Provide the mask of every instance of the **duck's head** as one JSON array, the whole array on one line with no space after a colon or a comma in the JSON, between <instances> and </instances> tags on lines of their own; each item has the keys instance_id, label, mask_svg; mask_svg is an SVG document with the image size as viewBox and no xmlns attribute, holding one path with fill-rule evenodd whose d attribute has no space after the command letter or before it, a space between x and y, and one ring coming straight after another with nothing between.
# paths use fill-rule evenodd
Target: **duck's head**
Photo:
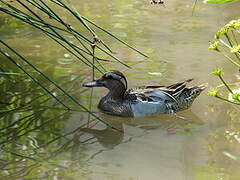
<instances>
[{"instance_id":1,"label":"duck's head","mask_svg":"<svg viewBox=\"0 0 240 180\"><path fill-rule=\"evenodd\" d=\"M84 83L83 86L86 87L105 87L109 89L111 92L111 90L115 90L117 89L119 91L126 91L127 87L127 81L125 77L121 72L116 70L113 70L106 73L100 78L91 82Z\"/></svg>"}]
</instances>

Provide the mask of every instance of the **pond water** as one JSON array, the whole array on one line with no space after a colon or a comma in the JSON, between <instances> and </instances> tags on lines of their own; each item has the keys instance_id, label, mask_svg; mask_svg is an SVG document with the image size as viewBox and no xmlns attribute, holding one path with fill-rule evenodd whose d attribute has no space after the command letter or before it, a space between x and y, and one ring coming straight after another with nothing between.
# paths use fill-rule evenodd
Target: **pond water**
<instances>
[{"instance_id":1,"label":"pond water","mask_svg":"<svg viewBox=\"0 0 240 180\"><path fill-rule=\"evenodd\" d=\"M238 135L240 131L239 107L227 104L206 94L211 87L219 85L220 81L210 73L217 67L224 67L224 78L229 82L239 81L239 72L220 55L215 52L208 50L209 41L213 41L214 33L223 25L240 16L240 3L232 3L221 5L208 5L198 2L192 16L193 1L166 1L164 5L151 5L148 0L139 1L113 0L92 1L82 0L81 2L72 1L74 7L83 15L93 20L120 38L149 55L148 59L125 47L101 32L97 32L101 38L109 45L119 59L130 65L130 69L116 62L104 63L106 69L117 69L124 72L128 80L128 86L133 87L148 84L159 84L166 85L190 78L195 78L193 85L208 82L210 88L202 93L195 101L190 109L178 114L192 120L192 123L187 123L168 115L151 116L140 118L121 118L97 113L97 115L120 131L113 130L76 107L76 111L66 111L56 103L54 99L46 95L39 86L21 74L0 75L1 88L0 137L1 142L0 161L0 179L47 179L78 180L82 179L105 180L240 180L240 141ZM0 13L0 38L24 56L51 78L62 86L82 103L87 106L92 103L92 112L98 112L97 105L100 97L107 93L105 89L95 88L91 97L91 89L83 88L82 83L91 80L91 69L80 62L76 63L76 59L60 46L34 28L25 25L5 14ZM20 73L18 69L1 55L1 71ZM46 87L53 91L53 87L36 73L33 75ZM76 23L71 15L58 11L70 24ZM66 97L60 96L63 101L71 105L76 106ZM96 76L102 76L98 72Z\"/></svg>"}]
</instances>

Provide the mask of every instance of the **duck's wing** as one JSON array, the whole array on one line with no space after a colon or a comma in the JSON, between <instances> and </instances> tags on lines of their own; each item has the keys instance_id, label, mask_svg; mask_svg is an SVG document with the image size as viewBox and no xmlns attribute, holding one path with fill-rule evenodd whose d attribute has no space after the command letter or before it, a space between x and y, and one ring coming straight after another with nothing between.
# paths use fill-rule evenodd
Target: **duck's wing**
<instances>
[{"instance_id":1,"label":"duck's wing","mask_svg":"<svg viewBox=\"0 0 240 180\"><path fill-rule=\"evenodd\" d=\"M188 79L184 81L173 84L169 86L167 86L167 88L175 91L181 89L185 88L188 83L194 80L193 77L192 79Z\"/></svg>"},{"instance_id":2,"label":"duck's wing","mask_svg":"<svg viewBox=\"0 0 240 180\"><path fill-rule=\"evenodd\" d=\"M171 89L169 92L167 88L165 87L152 88L146 87L141 87L139 88L131 89L126 92L125 94L125 98L126 100L137 101L152 102L156 102L168 100L174 100L174 98L172 98L170 94L171 94Z\"/></svg>"},{"instance_id":3,"label":"duck's wing","mask_svg":"<svg viewBox=\"0 0 240 180\"><path fill-rule=\"evenodd\" d=\"M129 89L125 94L125 98L130 100L139 101L160 102L158 101L175 101L176 103L176 97L180 95L181 93L185 88L187 83L191 82L194 79L189 79L169 86L144 86L132 89Z\"/></svg>"}]
</instances>

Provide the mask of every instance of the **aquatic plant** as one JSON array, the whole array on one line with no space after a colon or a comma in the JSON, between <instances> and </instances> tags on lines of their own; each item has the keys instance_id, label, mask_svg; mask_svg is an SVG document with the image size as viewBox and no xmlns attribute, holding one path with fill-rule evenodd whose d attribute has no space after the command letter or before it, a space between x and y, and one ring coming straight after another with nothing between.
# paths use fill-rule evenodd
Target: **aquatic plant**
<instances>
[{"instance_id":1,"label":"aquatic plant","mask_svg":"<svg viewBox=\"0 0 240 180\"><path fill-rule=\"evenodd\" d=\"M204 3L224 3L235 2L240 1L240 0L203 0Z\"/></svg>"},{"instance_id":2,"label":"aquatic plant","mask_svg":"<svg viewBox=\"0 0 240 180\"><path fill-rule=\"evenodd\" d=\"M202 2L206 4L208 3L213 4L220 4L234 2L239 2L240 0L203 0ZM192 11L192 16L195 10L196 5L198 0L195 0L194 3Z\"/></svg>"},{"instance_id":3,"label":"aquatic plant","mask_svg":"<svg viewBox=\"0 0 240 180\"><path fill-rule=\"evenodd\" d=\"M104 54L109 58L116 61L124 66L129 67L128 65L114 55L113 52L107 44L97 35L97 31L103 32L103 34L107 35L129 48L146 57L147 57L144 53L131 46L111 33L79 13L73 6L66 1L62 0L50 0L46 1L40 0L15 0L17 1L0 0L0 12L7 14L19 20L44 33L48 37L54 41L67 51L74 57L85 65L92 68L92 79L95 75L95 70L101 73L106 72L106 67L102 64L112 60L100 58ZM73 109L67 105L52 92L51 92L35 78L33 74L36 73L58 89L66 96L69 98L82 109L97 118L91 111L84 106L70 94L66 90L45 74L42 70L38 68L25 57L4 41L0 40L1 47L0 52L6 59L6 61L10 61L19 68L19 69L39 86L44 89L47 93L49 95L61 104L67 110ZM65 20L64 16L58 13L62 11L71 14L72 18L76 20L76 22L71 24ZM2 73L12 73L5 69ZM33 69L25 68L26 65L30 66ZM18 58L11 57L11 53Z\"/></svg>"},{"instance_id":4,"label":"aquatic plant","mask_svg":"<svg viewBox=\"0 0 240 180\"><path fill-rule=\"evenodd\" d=\"M4 13L14 17L23 22L43 32L45 35L53 40L65 49L79 60L86 65L94 68L101 72L105 70L104 69L100 62L105 60L100 58L96 55L95 59L98 65L92 64L91 57L93 56L92 49L92 44L94 44L96 49L105 54L109 56L109 57L125 66L129 67L128 65L116 57L113 52L107 44L97 35L96 30L101 31L123 44L129 48L137 52L146 57L146 55L117 37L113 34L90 20L86 17L81 15L77 10L64 0L51 0L47 1L39 0L18 0L14 1L0 0L2 4L0 7L0 11ZM64 19L64 17L59 14L60 11L64 11L71 14L73 19L76 19L76 24L71 24ZM80 24L81 26L80 30L75 30L78 29ZM94 27L95 28L91 28L90 25Z\"/></svg>"},{"instance_id":5,"label":"aquatic plant","mask_svg":"<svg viewBox=\"0 0 240 180\"><path fill-rule=\"evenodd\" d=\"M103 39L109 37L129 48L146 57L146 55L117 37L113 34L81 14L65 0L18 0L14 1L6 0L0 0L0 16L7 15L15 20L13 24L19 23L23 29L25 25L30 28L34 28L56 43L77 61L81 63L86 71L81 71L76 74L72 74L64 75L53 70L54 76L48 72L48 67L44 68L40 66L41 62L33 61L27 56L12 45L11 41L1 36L0 41L0 57L1 61L0 68L0 152L1 156L0 161L0 179L12 179L28 177L34 179L48 177L53 179L57 174L65 173L67 177L74 176L74 170L79 175L86 176L87 171L87 158L85 153L86 149L83 145L97 142L94 138L86 135L81 129L86 127L91 128L101 122L114 131L121 133L120 130L114 127L91 110L83 99L85 90L79 88L89 69L93 79L96 72L103 73L107 70L107 63L114 61L126 67L130 67L117 57ZM74 113L78 113L79 120L79 125L68 131L63 131L66 123ZM71 15L74 23L69 23L61 12L63 11ZM62 158L68 151L72 158L63 165ZM84 172L79 173L80 168Z\"/></svg>"},{"instance_id":6,"label":"aquatic plant","mask_svg":"<svg viewBox=\"0 0 240 180\"><path fill-rule=\"evenodd\" d=\"M210 43L209 49L215 51L219 53L229 61L232 65L236 67L236 73L240 71L240 40L239 36L240 30L240 19L236 20L231 21L220 29L215 35L215 37L216 41ZM230 84L226 82L226 81L223 76L223 70L222 68L218 68L212 72L212 74L218 77L222 83L221 85L209 91L209 95L217 98L226 102L237 105L240 105L240 79L239 75L236 74L237 82L234 82ZM227 94L223 95L221 90L220 92L220 87L225 87L227 91Z\"/></svg>"}]
</instances>

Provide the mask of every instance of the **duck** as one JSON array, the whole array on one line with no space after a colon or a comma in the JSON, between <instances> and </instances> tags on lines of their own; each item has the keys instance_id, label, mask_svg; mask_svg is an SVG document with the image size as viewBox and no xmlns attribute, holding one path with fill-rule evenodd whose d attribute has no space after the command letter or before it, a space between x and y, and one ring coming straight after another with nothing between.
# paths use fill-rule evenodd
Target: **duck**
<instances>
[{"instance_id":1,"label":"duck","mask_svg":"<svg viewBox=\"0 0 240 180\"><path fill-rule=\"evenodd\" d=\"M128 89L128 85L127 80L123 73L117 70L112 70L103 74L101 78L88 82L83 83L83 87L104 87L108 89L108 93L103 97L99 100L98 108L104 113L116 116L129 117L138 117L151 115L164 114L173 114L177 117L181 119L186 119L176 114L179 111L186 110L191 106L193 102L207 86L207 83L197 86L190 87L186 87L187 84L194 80L190 79L167 86L158 85L142 86L134 88Z\"/></svg>"}]
</instances>

